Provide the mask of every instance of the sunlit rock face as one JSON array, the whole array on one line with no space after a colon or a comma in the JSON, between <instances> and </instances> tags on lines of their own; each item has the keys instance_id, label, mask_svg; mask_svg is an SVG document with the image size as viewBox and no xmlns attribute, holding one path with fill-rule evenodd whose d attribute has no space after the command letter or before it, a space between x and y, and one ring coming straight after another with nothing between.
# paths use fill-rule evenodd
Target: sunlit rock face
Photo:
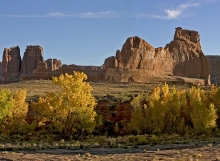
<instances>
[{"instance_id":1,"label":"sunlit rock face","mask_svg":"<svg viewBox=\"0 0 220 161\"><path fill-rule=\"evenodd\" d=\"M139 69L143 70L148 73L155 74L169 75L185 77L196 78L204 79L206 85L210 85L210 74L209 61L204 55L201 49L199 35L197 31L183 30L179 26L175 32L173 41L172 41L163 48L162 47L156 48L153 47L144 40L136 36L128 38L124 44L121 50L117 50L115 57L110 57L106 59L103 65L104 69L117 69L121 71L124 70L135 70ZM122 73L118 75L124 75Z\"/></svg>"}]
</instances>

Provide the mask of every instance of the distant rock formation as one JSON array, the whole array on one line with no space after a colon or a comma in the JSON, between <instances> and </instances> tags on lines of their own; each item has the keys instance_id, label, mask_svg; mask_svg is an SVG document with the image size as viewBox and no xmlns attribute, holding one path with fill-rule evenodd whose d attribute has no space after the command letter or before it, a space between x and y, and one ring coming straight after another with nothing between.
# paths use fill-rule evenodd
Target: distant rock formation
<instances>
[{"instance_id":1,"label":"distant rock formation","mask_svg":"<svg viewBox=\"0 0 220 161\"><path fill-rule=\"evenodd\" d=\"M62 64L60 60L54 59L48 59L44 61L42 56L43 48L39 46L27 46L26 50L23 57L22 64L20 58L20 50L18 46L10 49L5 49L3 54L2 69L3 82L10 82L16 80L20 74L20 79L50 79L54 76L58 76L61 74L67 73L71 74L75 71L83 72L88 75L88 81L92 81L97 82L101 81L112 82L154 82L158 80L171 80L174 82L198 84L203 85L210 85L210 66L208 58L205 57L202 51L200 43L200 37L197 31L184 30L180 27L176 28L173 40L163 48L162 47L156 48L153 47L144 40L136 36L128 38L123 45L121 50L116 50L116 55L105 59L104 63L101 67L97 66L78 66L74 64L68 65ZM219 69L216 61L210 58L211 63L213 62L216 64L211 64L211 74L213 83L220 79L217 74Z\"/></svg>"},{"instance_id":2,"label":"distant rock formation","mask_svg":"<svg viewBox=\"0 0 220 161\"><path fill-rule=\"evenodd\" d=\"M23 57L21 67L20 75L23 76L32 76L33 71L37 68L38 64L41 60L42 63L43 59L43 55L42 57L43 49L43 48L39 46L27 46L26 50Z\"/></svg>"},{"instance_id":3,"label":"distant rock formation","mask_svg":"<svg viewBox=\"0 0 220 161\"><path fill-rule=\"evenodd\" d=\"M214 55L207 55L206 57L209 59L210 63L210 71L211 79L211 83L215 85L218 84L216 85L220 86L220 56Z\"/></svg>"},{"instance_id":4,"label":"distant rock formation","mask_svg":"<svg viewBox=\"0 0 220 161\"><path fill-rule=\"evenodd\" d=\"M48 59L45 61L47 64L47 66L50 70L51 68L51 72L52 71L59 69L62 65L61 60L53 59Z\"/></svg>"},{"instance_id":5,"label":"distant rock formation","mask_svg":"<svg viewBox=\"0 0 220 161\"><path fill-rule=\"evenodd\" d=\"M183 30L179 26L176 30L174 37L174 40L167 44L165 48L154 48L144 40L136 36L128 38L123 46L121 50L116 50L116 56L107 58L104 63L103 68L106 69L118 69L113 72L115 76L119 75L119 79L124 79L125 75L124 70L142 70L142 73L170 75L185 77L196 78L204 79L206 85L210 85L210 76L209 61L204 55L201 49L200 43L199 36L198 32L194 31L187 30ZM112 78L112 74L107 73L106 76L107 79L116 79ZM132 75L131 73L129 77Z\"/></svg>"},{"instance_id":6,"label":"distant rock formation","mask_svg":"<svg viewBox=\"0 0 220 161\"><path fill-rule=\"evenodd\" d=\"M55 70L51 71L51 69L52 68L48 67L48 62L39 62L37 68L33 71L32 78L35 79L50 79L54 76L57 77L62 74L66 73L71 74L73 74L73 71L85 72L83 73L87 74L88 78L88 79L86 80L95 82L104 81L104 70L97 66L78 66L74 64L70 65L63 64L61 67ZM24 77L22 78L29 79L25 77Z\"/></svg>"},{"instance_id":7,"label":"distant rock formation","mask_svg":"<svg viewBox=\"0 0 220 161\"><path fill-rule=\"evenodd\" d=\"M18 78L20 71L21 64L20 49L18 46L14 46L16 47L9 48L11 49L5 48L3 52L2 63L2 82L5 83L6 83L18 80Z\"/></svg>"}]
</instances>

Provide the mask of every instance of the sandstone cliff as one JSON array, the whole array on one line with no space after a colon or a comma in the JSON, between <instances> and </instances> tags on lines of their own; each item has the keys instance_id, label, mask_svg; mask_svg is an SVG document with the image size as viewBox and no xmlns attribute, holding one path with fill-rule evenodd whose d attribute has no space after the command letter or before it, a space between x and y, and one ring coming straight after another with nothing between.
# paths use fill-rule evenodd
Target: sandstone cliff
<instances>
[{"instance_id":1,"label":"sandstone cliff","mask_svg":"<svg viewBox=\"0 0 220 161\"><path fill-rule=\"evenodd\" d=\"M2 63L2 82L5 83L6 83L18 80L18 77L20 73L21 61L20 52L20 48L17 46L11 48L10 49L6 48L5 48L3 52Z\"/></svg>"},{"instance_id":2,"label":"sandstone cliff","mask_svg":"<svg viewBox=\"0 0 220 161\"><path fill-rule=\"evenodd\" d=\"M43 51L43 48L39 46L27 46L26 50L23 57L21 67L20 75L23 76L32 76L33 71L37 68L39 62L44 60L42 55Z\"/></svg>"},{"instance_id":3,"label":"sandstone cliff","mask_svg":"<svg viewBox=\"0 0 220 161\"><path fill-rule=\"evenodd\" d=\"M121 50L117 50L115 57L110 57L106 59L103 66L108 72L104 74L106 79L115 79L113 75L108 70L111 69L116 77L119 77L115 80L132 79L136 77L131 74L127 77L127 79L124 71L132 73L131 71L142 70L142 73L147 74L171 75L185 77L204 79L206 85L210 85L210 78L209 74L210 72L208 59L204 55L201 49L200 43L199 36L198 32L194 31L186 30L182 30L182 28L178 27L174 35L174 40L167 44L165 48L154 48L144 40L136 36L128 38L124 44ZM138 74L140 78L146 77L138 72L133 72Z\"/></svg>"},{"instance_id":4,"label":"sandstone cliff","mask_svg":"<svg viewBox=\"0 0 220 161\"><path fill-rule=\"evenodd\" d=\"M214 55L207 55L206 57L209 59L210 63L210 71L211 79L211 83L217 85L215 84L220 85L220 56Z\"/></svg>"}]
</instances>

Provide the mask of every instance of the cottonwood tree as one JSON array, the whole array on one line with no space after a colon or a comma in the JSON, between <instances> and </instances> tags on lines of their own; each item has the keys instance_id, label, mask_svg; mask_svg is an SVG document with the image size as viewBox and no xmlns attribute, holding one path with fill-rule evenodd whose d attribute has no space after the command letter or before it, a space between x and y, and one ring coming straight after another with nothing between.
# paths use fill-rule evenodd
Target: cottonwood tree
<instances>
[{"instance_id":1,"label":"cottonwood tree","mask_svg":"<svg viewBox=\"0 0 220 161\"><path fill-rule=\"evenodd\" d=\"M44 125L47 123L51 123L57 128L59 132L61 132L63 138L70 139L71 136L75 136L79 137L86 132L92 132L95 127L95 120L96 112L94 111L94 107L96 103L94 97L91 92L92 88L89 83L84 81L87 79L87 75L83 73L78 72L74 72L72 76L66 73L64 76L63 74L58 77L53 77L52 81L55 85L59 85L62 87L62 91L57 93L47 93L45 98L39 98L38 102L32 104L32 108L36 111L37 115L37 119L40 125Z\"/></svg>"}]
</instances>

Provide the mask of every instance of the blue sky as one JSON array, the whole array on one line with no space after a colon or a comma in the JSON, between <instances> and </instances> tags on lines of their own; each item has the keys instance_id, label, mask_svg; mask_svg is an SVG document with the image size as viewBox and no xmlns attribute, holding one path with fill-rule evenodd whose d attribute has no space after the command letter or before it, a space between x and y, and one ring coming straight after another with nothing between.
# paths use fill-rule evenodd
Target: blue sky
<instances>
[{"instance_id":1,"label":"blue sky","mask_svg":"<svg viewBox=\"0 0 220 161\"><path fill-rule=\"evenodd\" d=\"M3 49L18 45L20 46L22 57L27 45L39 45L43 47L44 51L43 55L45 60L49 58L56 58L62 60L62 64L93 65L102 65L105 58L115 55L116 50L121 48L128 37L135 36L141 37L154 47L163 47L173 39L174 32L176 27L180 27L187 29L199 31L201 41L202 49L205 55L220 55L219 47L220 45L220 0L191 0L187 1L181 0L176 1L170 0L102 0L18 0L0 0L0 49L3 53Z\"/></svg>"}]
</instances>

